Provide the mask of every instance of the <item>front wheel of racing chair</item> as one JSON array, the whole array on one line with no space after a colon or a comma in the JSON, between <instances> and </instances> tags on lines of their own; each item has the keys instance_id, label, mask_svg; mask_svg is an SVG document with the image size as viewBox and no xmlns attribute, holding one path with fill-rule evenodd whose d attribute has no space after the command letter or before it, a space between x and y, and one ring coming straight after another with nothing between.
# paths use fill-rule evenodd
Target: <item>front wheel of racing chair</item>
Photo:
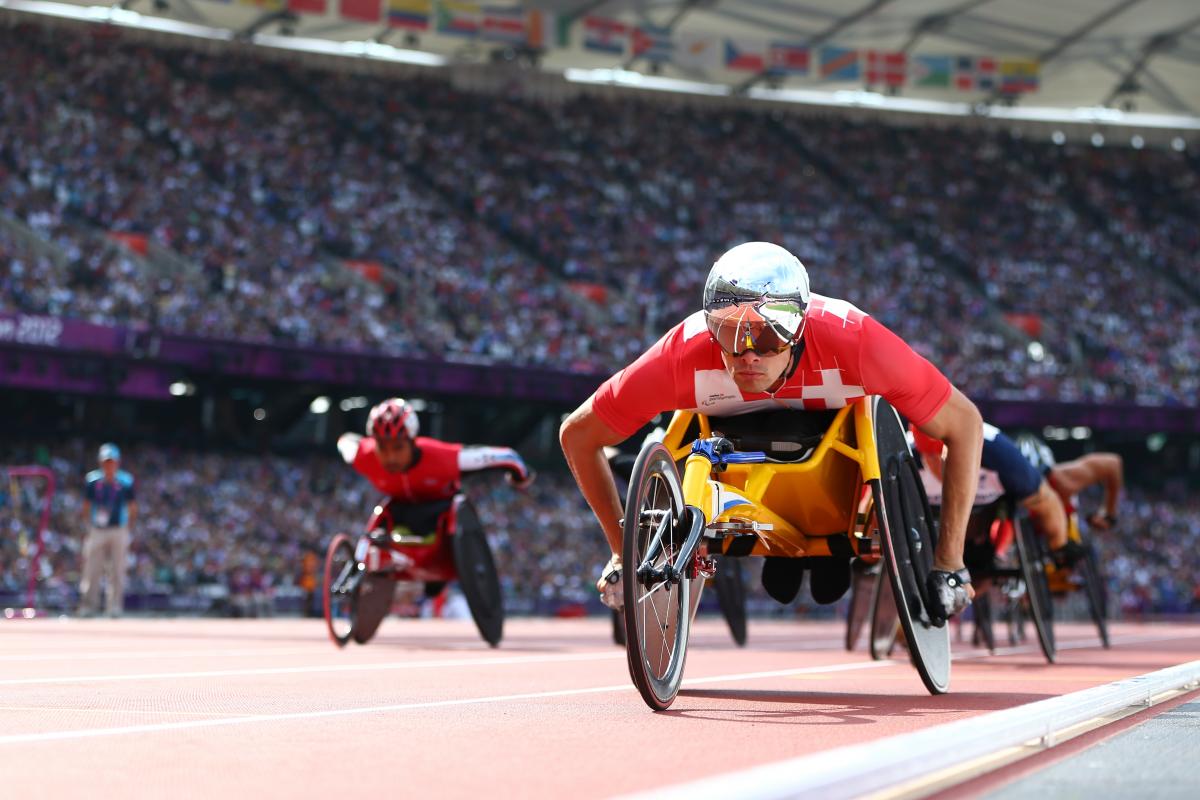
<instances>
[{"instance_id":1,"label":"front wheel of racing chair","mask_svg":"<svg viewBox=\"0 0 1200 800\"><path fill-rule=\"evenodd\" d=\"M882 397L874 396L870 401L880 472L880 480L871 482L884 552L884 569L890 582L901 626L911 659L930 694L942 694L949 690L951 658L948 624L933 625L927 611L926 589L928 575L933 568L936 534L931 510L901 423L894 409Z\"/></svg>"},{"instance_id":2,"label":"front wheel of racing chair","mask_svg":"<svg viewBox=\"0 0 1200 800\"><path fill-rule=\"evenodd\" d=\"M330 638L337 647L344 647L351 637L354 627L355 607L358 585L358 564L350 538L344 534L338 534L331 541L327 550L323 578L323 613Z\"/></svg>"},{"instance_id":3,"label":"front wheel of racing chair","mask_svg":"<svg viewBox=\"0 0 1200 800\"><path fill-rule=\"evenodd\" d=\"M503 635L504 611L503 597L498 574L490 547L475 509L468 499L457 500L455 519L455 531L452 540L456 569L460 586L465 596L473 619L483 639L493 647L497 647Z\"/></svg>"},{"instance_id":4,"label":"front wheel of racing chair","mask_svg":"<svg viewBox=\"0 0 1200 800\"><path fill-rule=\"evenodd\" d=\"M1086 556L1075 568L1081 576L1090 614L1096 626L1102 644L1105 649L1111 648L1106 622L1107 608L1104 579L1093 542L1085 540Z\"/></svg>"},{"instance_id":5,"label":"front wheel of racing chair","mask_svg":"<svg viewBox=\"0 0 1200 800\"><path fill-rule=\"evenodd\" d=\"M1047 556L1043 541L1023 514L1017 514L1011 522L1015 527L1015 538L1023 580L1026 588L1025 602L1037 633L1040 647L1049 663L1054 663L1056 656L1056 645L1053 624L1053 602L1047 574Z\"/></svg>"},{"instance_id":6,"label":"front wheel of racing chair","mask_svg":"<svg viewBox=\"0 0 1200 800\"><path fill-rule=\"evenodd\" d=\"M660 712L671 706L681 686L692 612L705 579L696 575L693 563L684 563L679 549L695 524L704 524L697 511L684 506L680 475L669 451L660 442L646 443L635 462L625 505L622 549L624 609L627 660L632 680L649 707Z\"/></svg>"}]
</instances>

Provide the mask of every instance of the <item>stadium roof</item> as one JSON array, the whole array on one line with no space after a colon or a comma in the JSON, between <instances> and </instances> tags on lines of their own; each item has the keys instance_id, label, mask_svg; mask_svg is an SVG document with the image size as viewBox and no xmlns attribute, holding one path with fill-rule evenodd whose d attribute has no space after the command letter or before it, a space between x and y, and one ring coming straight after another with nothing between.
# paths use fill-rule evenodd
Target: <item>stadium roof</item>
<instances>
[{"instance_id":1,"label":"stadium roof","mask_svg":"<svg viewBox=\"0 0 1200 800\"><path fill-rule=\"evenodd\" d=\"M725 69L725 59L708 66L649 63L629 52L597 52L581 46L580 24L587 15L617 20L632 26L669 29L675 37L710 37L720 41L753 40L790 43L816 52L823 46L905 53L911 62L921 55L987 56L999 59L1029 59L1040 64L1037 91L1011 98L987 87L972 91L914 86L912 82L879 92L912 100L950 101L978 106L979 102L1068 109L1099 107L1191 117L1185 128L1200 127L1200 5L1194 0L810 0L528 0L522 3L482 0L479 5L521 6L546 12L548 18L574 21L569 45L547 47L536 59L544 70L617 70L620 75L687 79L733 93L776 89L825 92L863 89L863 76L834 85L808 75L769 74ZM381 0L381 20L367 23L342 17L344 6L373 0L289 0L295 7L325 6L324 13L292 13L269 9L288 0L122 0L120 7L96 6L86 0L66 0L74 6L90 7L91 18L127 23L168 20L210 27L229 37L314 39L353 55L372 55L369 47L347 47L337 43L387 41L403 59L410 51L434 55L426 63L485 62L501 44L432 33L401 31L386 26L388 0ZM0 0L0 7L28 10L55 5L27 0Z\"/></svg>"}]
</instances>

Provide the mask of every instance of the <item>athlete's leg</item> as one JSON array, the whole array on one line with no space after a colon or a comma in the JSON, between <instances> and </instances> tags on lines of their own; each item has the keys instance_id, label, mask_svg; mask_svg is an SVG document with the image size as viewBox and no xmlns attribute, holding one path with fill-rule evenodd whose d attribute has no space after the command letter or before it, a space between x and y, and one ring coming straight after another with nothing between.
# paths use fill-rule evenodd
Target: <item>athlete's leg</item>
<instances>
[{"instance_id":1,"label":"athlete's leg","mask_svg":"<svg viewBox=\"0 0 1200 800\"><path fill-rule=\"evenodd\" d=\"M1029 513L1036 530L1046 537L1047 543L1051 550L1057 550L1066 546L1068 539L1068 532L1066 511L1061 499L1044 479L1035 493L1022 500L1021 504Z\"/></svg>"}]
</instances>

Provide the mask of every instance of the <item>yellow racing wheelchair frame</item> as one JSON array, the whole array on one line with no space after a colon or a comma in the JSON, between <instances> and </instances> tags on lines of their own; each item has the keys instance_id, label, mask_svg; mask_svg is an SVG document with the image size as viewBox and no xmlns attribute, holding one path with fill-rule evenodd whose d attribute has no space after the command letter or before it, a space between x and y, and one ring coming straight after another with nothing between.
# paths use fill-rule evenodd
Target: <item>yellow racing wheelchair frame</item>
<instances>
[{"instance_id":1,"label":"yellow racing wheelchair frame","mask_svg":"<svg viewBox=\"0 0 1200 800\"><path fill-rule=\"evenodd\" d=\"M626 641L631 677L651 709L669 708L681 683L689 629L704 581L719 568L712 556L736 557L758 555L791 558L838 555L885 563L913 661L927 688L935 695L949 689L949 640L946 627L931 623L924 604L925 580L931 567L937 532L899 416L882 397L864 397L837 411L815 444L797 444L782 431L766 450L739 450L739 443L762 442L762 437L725 435L708 416L691 411L676 411L661 441L645 445L635 465L625 507L623 552ZM728 427L735 418L715 422ZM676 465L683 461L682 478Z\"/></svg>"}]
</instances>

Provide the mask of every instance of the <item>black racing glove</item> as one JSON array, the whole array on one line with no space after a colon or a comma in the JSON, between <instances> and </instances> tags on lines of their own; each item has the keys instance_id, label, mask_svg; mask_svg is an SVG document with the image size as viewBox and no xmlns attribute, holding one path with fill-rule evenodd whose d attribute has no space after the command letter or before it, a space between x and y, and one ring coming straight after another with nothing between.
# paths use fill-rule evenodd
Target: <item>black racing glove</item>
<instances>
[{"instance_id":1,"label":"black racing glove","mask_svg":"<svg viewBox=\"0 0 1200 800\"><path fill-rule=\"evenodd\" d=\"M941 628L948 619L966 608L971 602L968 586L971 582L971 576L965 567L956 571L932 570L927 578L928 615L932 624Z\"/></svg>"}]
</instances>

